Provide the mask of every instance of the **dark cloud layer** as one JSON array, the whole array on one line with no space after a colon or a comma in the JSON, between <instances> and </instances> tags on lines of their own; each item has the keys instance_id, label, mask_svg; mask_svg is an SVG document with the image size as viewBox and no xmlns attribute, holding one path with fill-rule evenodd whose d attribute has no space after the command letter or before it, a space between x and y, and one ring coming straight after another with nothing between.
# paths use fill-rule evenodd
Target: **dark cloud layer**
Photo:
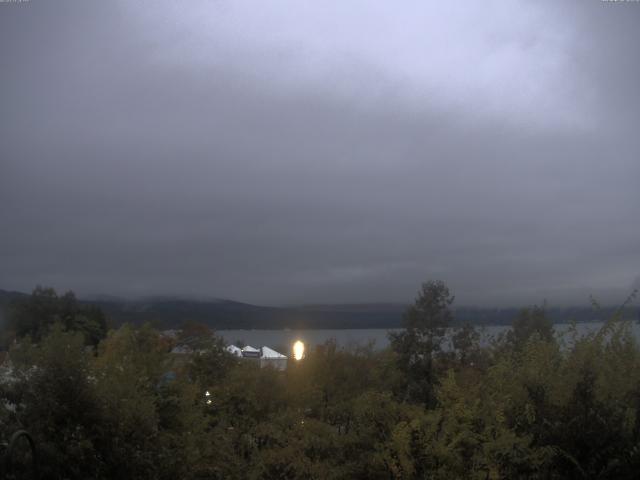
<instances>
[{"instance_id":1,"label":"dark cloud layer","mask_svg":"<svg viewBox=\"0 0 640 480\"><path fill-rule=\"evenodd\" d=\"M583 302L590 291L612 301L622 298L640 274L640 97L639 32L640 4L601 2L489 2L480 10L475 3L425 7L423 2L409 2L399 10L362 2L321 2L268 2L254 9L255 2L50 2L0 3L0 288L29 290L36 282L85 293L170 294L227 297L270 304L410 300L420 281L438 277L448 281L463 304L490 304Z\"/></svg>"}]
</instances>

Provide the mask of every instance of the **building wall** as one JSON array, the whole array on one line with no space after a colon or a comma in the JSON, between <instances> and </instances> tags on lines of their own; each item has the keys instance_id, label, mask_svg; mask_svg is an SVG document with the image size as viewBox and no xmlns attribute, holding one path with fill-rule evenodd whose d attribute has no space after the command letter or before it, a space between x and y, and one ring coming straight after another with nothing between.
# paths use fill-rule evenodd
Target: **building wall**
<instances>
[{"instance_id":1,"label":"building wall","mask_svg":"<svg viewBox=\"0 0 640 480\"><path fill-rule=\"evenodd\" d=\"M287 358L260 358L260 367L265 368L263 367L268 367L273 368L277 370L283 371L287 369Z\"/></svg>"}]
</instances>

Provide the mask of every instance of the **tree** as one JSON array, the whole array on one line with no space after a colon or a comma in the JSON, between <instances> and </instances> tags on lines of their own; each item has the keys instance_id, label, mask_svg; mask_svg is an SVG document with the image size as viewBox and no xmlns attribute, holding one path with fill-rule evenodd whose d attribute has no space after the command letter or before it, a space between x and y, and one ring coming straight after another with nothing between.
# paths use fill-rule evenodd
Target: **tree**
<instances>
[{"instance_id":1,"label":"tree","mask_svg":"<svg viewBox=\"0 0 640 480\"><path fill-rule=\"evenodd\" d=\"M554 341L554 331L552 323L547 317L543 307L535 306L531 308L526 308L521 311L519 315L514 321L512 325L512 330L507 333L507 342L517 350L521 349L530 338L535 335L541 340L546 341Z\"/></svg>"},{"instance_id":2,"label":"tree","mask_svg":"<svg viewBox=\"0 0 640 480\"><path fill-rule=\"evenodd\" d=\"M414 304L407 311L404 316L404 330L398 333L390 333L391 348L396 352L400 370L406 375L406 383L404 394L405 399L419 402L431 407L436 399L434 392L434 386L436 382L436 373L434 367L434 357L441 352L446 329L450 326L453 319L450 307L455 299L444 282L440 281L428 281L423 284Z\"/></svg>"},{"instance_id":3,"label":"tree","mask_svg":"<svg viewBox=\"0 0 640 480\"><path fill-rule=\"evenodd\" d=\"M230 354L226 349L224 339L218 336L212 334L205 340L202 338L198 345L199 349L190 359L186 366L187 373L190 379L198 384L205 389L210 387L220 382L227 374L231 367L237 363L237 358Z\"/></svg>"},{"instance_id":4,"label":"tree","mask_svg":"<svg viewBox=\"0 0 640 480\"><path fill-rule=\"evenodd\" d=\"M207 348L210 344L214 336L213 330L207 326L201 323L190 321L185 321L182 325L177 340L179 344L186 345L195 351Z\"/></svg>"},{"instance_id":5,"label":"tree","mask_svg":"<svg viewBox=\"0 0 640 480\"><path fill-rule=\"evenodd\" d=\"M90 363L90 356L85 350L84 339L79 332L65 332L61 324L55 324L51 329L51 333L42 339L37 346L24 341L12 349L11 354L16 380L16 416L22 425L32 433L37 446L41 478L100 478L105 465L97 459L105 440L103 429L104 424L99 401L92 384L93 374Z\"/></svg>"},{"instance_id":6,"label":"tree","mask_svg":"<svg viewBox=\"0 0 640 480\"><path fill-rule=\"evenodd\" d=\"M71 290L59 297L54 289L37 286L29 297L15 301L10 305L9 314L9 328L17 338L29 337L37 343L48 334L54 324L60 323L66 331L76 331L83 334L86 345L96 345L106 336L107 324L103 311L96 306L83 304L77 301L75 295Z\"/></svg>"},{"instance_id":7,"label":"tree","mask_svg":"<svg viewBox=\"0 0 640 480\"><path fill-rule=\"evenodd\" d=\"M170 455L165 449L158 409L159 405L166 406L161 394L167 390L161 390L163 374L168 371L169 363L168 345L158 332L147 325L137 328L125 324L111 333L100 345L94 363L96 381L95 386L104 414L103 428L109 441L102 449L101 453L108 468L108 478L159 478L170 471L169 465L172 458L179 458L182 452L174 447ZM179 417L179 411L172 414Z\"/></svg>"},{"instance_id":8,"label":"tree","mask_svg":"<svg viewBox=\"0 0 640 480\"><path fill-rule=\"evenodd\" d=\"M473 326L466 322L461 328L456 329L451 338L454 353L462 366L473 365L482 358L482 350L480 346L480 334Z\"/></svg>"}]
</instances>

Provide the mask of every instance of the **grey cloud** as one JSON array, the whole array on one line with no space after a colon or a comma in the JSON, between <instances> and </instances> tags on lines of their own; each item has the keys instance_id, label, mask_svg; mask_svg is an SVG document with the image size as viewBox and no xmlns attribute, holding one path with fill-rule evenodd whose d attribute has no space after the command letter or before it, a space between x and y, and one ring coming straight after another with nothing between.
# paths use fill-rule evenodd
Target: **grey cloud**
<instances>
[{"instance_id":1,"label":"grey cloud","mask_svg":"<svg viewBox=\"0 0 640 480\"><path fill-rule=\"evenodd\" d=\"M517 17L531 36L514 42L526 53L506 55L490 79L521 78L511 70L520 67L533 71L546 50L561 63L520 101L511 85L500 102L502 84L474 86L460 78L448 91L437 75L414 70L409 60L437 53L418 44L405 64L371 65L356 14L343 19L360 39L339 62L329 55L347 42L346 29L326 48L316 34L296 31L273 45L255 45L261 35L236 45L238 32L200 32L181 38L168 20L177 10L163 1L149 15L109 2L32 2L0 9L0 48L3 64L0 145L0 287L27 290L39 282L84 293L209 295L270 304L365 301L409 301L422 280L435 277L448 280L461 303L585 302L588 293L601 294L613 302L624 296L637 275L640 256L638 135L640 70L634 55L640 7L548 2L534 8L554 28L545 33L538 17ZM454 41L458 60L483 49L470 45L482 33ZM411 86L432 77L444 101ZM474 71L467 66L450 67L439 57L433 66L464 74ZM186 15L175 20L193 28L207 28ZM516 28L500 28L512 45ZM490 1L485 23L500 7ZM294 76L290 74L310 62L318 65ZM542 86L553 90L535 106ZM557 72L566 75L564 86L555 84ZM464 10L459 10L457 23L466 24ZM330 69L345 64L331 81ZM282 47L289 53L287 62L281 61Z\"/></svg>"}]
</instances>

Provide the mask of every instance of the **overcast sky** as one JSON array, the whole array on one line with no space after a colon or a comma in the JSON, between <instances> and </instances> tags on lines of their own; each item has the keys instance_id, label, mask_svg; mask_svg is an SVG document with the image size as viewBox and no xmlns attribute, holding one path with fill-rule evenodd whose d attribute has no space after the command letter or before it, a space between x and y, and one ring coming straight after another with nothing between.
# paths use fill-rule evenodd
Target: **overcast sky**
<instances>
[{"instance_id":1,"label":"overcast sky","mask_svg":"<svg viewBox=\"0 0 640 480\"><path fill-rule=\"evenodd\" d=\"M541 302L586 304L589 292L606 301L621 301L640 276L640 4L596 1L428 1L314 0L62 1L25 0L21 3L0 3L0 288L30 291L37 283L87 294L143 295L167 294L228 298L263 304L411 301L423 280L444 279L456 294L458 305L511 305Z\"/></svg>"}]
</instances>

